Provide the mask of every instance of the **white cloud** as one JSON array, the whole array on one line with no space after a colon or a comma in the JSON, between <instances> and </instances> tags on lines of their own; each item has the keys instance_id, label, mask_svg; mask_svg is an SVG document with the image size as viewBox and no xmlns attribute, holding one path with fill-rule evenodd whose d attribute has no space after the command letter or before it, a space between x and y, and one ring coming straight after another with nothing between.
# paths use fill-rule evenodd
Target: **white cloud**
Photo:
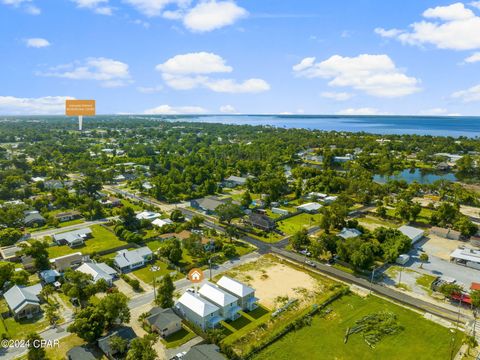
<instances>
[{"instance_id":1,"label":"white cloud","mask_svg":"<svg viewBox=\"0 0 480 360\"><path fill-rule=\"evenodd\" d=\"M335 55L324 61L315 63L315 58L306 58L293 67L294 72L299 76L307 78L319 78L330 79L328 85L334 87L350 87L357 90L362 91L370 95L380 97L398 97L408 95L419 91L419 79L405 75L401 69L397 68L395 64L388 55L377 55L363 54L356 57L343 57L339 55Z\"/></svg>"},{"instance_id":2,"label":"white cloud","mask_svg":"<svg viewBox=\"0 0 480 360\"><path fill-rule=\"evenodd\" d=\"M189 106L173 107L169 105L160 105L160 106L150 109L145 110L144 114L161 115L170 115L193 114L203 114L207 112L207 110L201 107L197 106Z\"/></svg>"},{"instance_id":3,"label":"white cloud","mask_svg":"<svg viewBox=\"0 0 480 360\"><path fill-rule=\"evenodd\" d=\"M466 103L471 102L475 102L480 101L480 84L477 85L469 88L468 89L455 92L452 95L453 98L462 100L462 101Z\"/></svg>"},{"instance_id":4,"label":"white cloud","mask_svg":"<svg viewBox=\"0 0 480 360\"><path fill-rule=\"evenodd\" d=\"M21 9L27 13L33 15L37 15L41 14L41 9L36 6L33 2L32 0L0 0L1 3L10 6Z\"/></svg>"},{"instance_id":5,"label":"white cloud","mask_svg":"<svg viewBox=\"0 0 480 360\"><path fill-rule=\"evenodd\" d=\"M430 8L424 11L423 16L426 20L414 23L410 25L411 30L399 30L397 29L387 30L379 28L374 31L381 36L395 38L405 44L420 46L426 44L431 44L441 49L464 50L470 50L480 48L480 31L480 17L475 14L471 9L466 8L463 3L458 2L447 6L439 6L434 8ZM470 4L478 8L478 1Z\"/></svg>"},{"instance_id":6,"label":"white cloud","mask_svg":"<svg viewBox=\"0 0 480 360\"><path fill-rule=\"evenodd\" d=\"M65 110L65 99L72 99L72 97L64 96L51 96L35 98L20 98L12 96L0 96L0 114L9 115L51 115L64 114Z\"/></svg>"},{"instance_id":7,"label":"white cloud","mask_svg":"<svg viewBox=\"0 0 480 360\"><path fill-rule=\"evenodd\" d=\"M270 90L270 86L265 80L261 79L249 79L245 81L239 83L232 79L222 79L218 80L208 81L204 85L213 91L217 92L226 93L258 93Z\"/></svg>"},{"instance_id":8,"label":"white cloud","mask_svg":"<svg viewBox=\"0 0 480 360\"><path fill-rule=\"evenodd\" d=\"M109 0L70 0L73 2L77 5L78 8L84 8L89 9L93 11L98 14L105 15L112 15L113 11L112 7L109 6Z\"/></svg>"},{"instance_id":9,"label":"white cloud","mask_svg":"<svg viewBox=\"0 0 480 360\"><path fill-rule=\"evenodd\" d=\"M40 76L55 77L77 80L95 80L101 82L101 85L105 87L117 87L124 86L131 82L128 64L116 60L100 57L98 58L88 58L84 61L77 61L71 64L62 65L52 68L45 72L37 72L36 74Z\"/></svg>"},{"instance_id":10,"label":"white cloud","mask_svg":"<svg viewBox=\"0 0 480 360\"><path fill-rule=\"evenodd\" d=\"M47 47L51 45L51 44L48 40L41 38L28 38L30 39L26 39L25 42L27 47L40 48Z\"/></svg>"},{"instance_id":11,"label":"white cloud","mask_svg":"<svg viewBox=\"0 0 480 360\"><path fill-rule=\"evenodd\" d=\"M171 87L178 90L187 90L202 87L209 89L216 92L229 93L256 93L266 91L270 89L269 85L265 80L256 78L248 79L242 82L238 82L233 79L220 79L212 77L212 75L223 73L229 73L233 71L232 67L227 65L225 60L218 54L203 52L178 55L174 56L163 63L156 66L156 70L160 72L166 84Z\"/></svg>"},{"instance_id":12,"label":"white cloud","mask_svg":"<svg viewBox=\"0 0 480 360\"><path fill-rule=\"evenodd\" d=\"M320 95L325 98L330 99L337 101L345 101L353 97L355 95L345 92L322 92Z\"/></svg>"},{"instance_id":13,"label":"white cloud","mask_svg":"<svg viewBox=\"0 0 480 360\"><path fill-rule=\"evenodd\" d=\"M234 114L238 113L235 108L231 105L224 105L219 108L219 109L221 113Z\"/></svg>"},{"instance_id":14,"label":"white cloud","mask_svg":"<svg viewBox=\"0 0 480 360\"><path fill-rule=\"evenodd\" d=\"M480 1L474 1L470 3L470 5L478 9L480 9Z\"/></svg>"},{"instance_id":15,"label":"white cloud","mask_svg":"<svg viewBox=\"0 0 480 360\"><path fill-rule=\"evenodd\" d=\"M163 86L159 85L155 86L149 87L143 87L141 86L137 87L137 90L142 93L146 94L150 94L157 93L163 90Z\"/></svg>"},{"instance_id":16,"label":"white cloud","mask_svg":"<svg viewBox=\"0 0 480 360\"><path fill-rule=\"evenodd\" d=\"M362 107L364 108L349 108L338 111L336 114L341 115L384 115L385 113L380 112L378 109L374 108L366 107Z\"/></svg>"},{"instance_id":17,"label":"white cloud","mask_svg":"<svg viewBox=\"0 0 480 360\"><path fill-rule=\"evenodd\" d=\"M450 113L447 109L443 108L431 108L433 109L428 109L420 111L419 114L420 115L431 116L461 116L461 114L455 113Z\"/></svg>"},{"instance_id":18,"label":"white cloud","mask_svg":"<svg viewBox=\"0 0 480 360\"><path fill-rule=\"evenodd\" d=\"M191 0L124 0L124 2L131 5L144 15L149 17L160 16L165 8L169 5L175 5L181 8L185 8L186 6L190 5Z\"/></svg>"},{"instance_id":19,"label":"white cloud","mask_svg":"<svg viewBox=\"0 0 480 360\"><path fill-rule=\"evenodd\" d=\"M225 64L225 60L220 56L213 53L201 52L196 53L192 53L177 55L169 59L164 63L156 66L156 70L171 74L201 74L220 73L231 72L233 69Z\"/></svg>"},{"instance_id":20,"label":"white cloud","mask_svg":"<svg viewBox=\"0 0 480 360\"><path fill-rule=\"evenodd\" d=\"M220 1L210 0L212 1L201 2L187 12L183 19L184 26L188 29L198 32L206 32L210 31L234 24L238 19L245 17L248 13L244 8L240 7L233 1Z\"/></svg>"},{"instance_id":21,"label":"white cloud","mask_svg":"<svg viewBox=\"0 0 480 360\"><path fill-rule=\"evenodd\" d=\"M475 52L475 53L468 57L464 60L467 63L475 63L480 61L480 52Z\"/></svg>"}]
</instances>

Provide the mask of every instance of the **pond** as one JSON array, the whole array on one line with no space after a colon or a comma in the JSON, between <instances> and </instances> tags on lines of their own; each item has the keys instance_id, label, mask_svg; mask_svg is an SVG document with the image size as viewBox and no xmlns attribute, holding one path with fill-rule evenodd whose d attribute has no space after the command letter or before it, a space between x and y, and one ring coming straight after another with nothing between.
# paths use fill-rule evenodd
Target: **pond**
<instances>
[{"instance_id":1,"label":"pond","mask_svg":"<svg viewBox=\"0 0 480 360\"><path fill-rule=\"evenodd\" d=\"M428 172L423 171L420 169L416 169L412 172L409 168L402 171L389 176L379 175L374 175L373 180L379 183L385 183L389 180L404 180L409 184L415 181L421 184L431 184L438 180L448 180L453 182L457 181L455 174L450 172L444 172L440 173Z\"/></svg>"}]
</instances>

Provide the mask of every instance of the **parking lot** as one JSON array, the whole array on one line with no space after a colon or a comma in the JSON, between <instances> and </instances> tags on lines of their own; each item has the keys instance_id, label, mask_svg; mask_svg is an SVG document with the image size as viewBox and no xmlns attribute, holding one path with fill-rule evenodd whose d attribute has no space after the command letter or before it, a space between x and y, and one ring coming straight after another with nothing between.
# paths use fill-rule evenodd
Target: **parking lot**
<instances>
[{"instance_id":1,"label":"parking lot","mask_svg":"<svg viewBox=\"0 0 480 360\"><path fill-rule=\"evenodd\" d=\"M472 282L480 282L480 270L478 270L453 263L446 259L445 256L440 257L437 255L444 253L449 253L449 247L455 246L451 249L453 250L457 247L455 243L462 243L457 241L442 239L445 244L445 248L443 249L437 239L426 238L426 239L416 244L409 254L411 258L404 266L417 271L422 263L419 259L421 252L418 248L420 248L429 255L429 261L423 265L423 269L435 276L448 277L456 279L457 282L463 285L466 290L468 290Z\"/></svg>"}]
</instances>

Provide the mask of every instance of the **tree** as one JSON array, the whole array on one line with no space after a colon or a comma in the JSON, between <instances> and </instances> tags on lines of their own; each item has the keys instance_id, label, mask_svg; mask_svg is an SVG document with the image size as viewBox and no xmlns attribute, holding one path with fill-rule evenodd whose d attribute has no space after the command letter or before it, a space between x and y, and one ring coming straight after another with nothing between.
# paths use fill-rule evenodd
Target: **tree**
<instances>
[{"instance_id":1,"label":"tree","mask_svg":"<svg viewBox=\"0 0 480 360\"><path fill-rule=\"evenodd\" d=\"M47 358L45 349L41 346L41 341L42 339L39 334L35 333L31 333L27 335L26 339L28 346L27 360L46 360L49 358Z\"/></svg>"},{"instance_id":2,"label":"tree","mask_svg":"<svg viewBox=\"0 0 480 360\"><path fill-rule=\"evenodd\" d=\"M204 219L203 217L198 215L194 215L190 221L190 224L193 229L199 228L202 223L203 223Z\"/></svg>"},{"instance_id":3,"label":"tree","mask_svg":"<svg viewBox=\"0 0 480 360\"><path fill-rule=\"evenodd\" d=\"M50 284L46 284L42 289L40 293L45 299L48 303L49 297L49 296L53 294L54 292L54 287Z\"/></svg>"},{"instance_id":4,"label":"tree","mask_svg":"<svg viewBox=\"0 0 480 360\"><path fill-rule=\"evenodd\" d=\"M128 305L128 300L127 296L121 293L117 292L106 295L104 298L103 297L97 305L97 309L103 314L105 322L105 326L108 328L115 324L120 323L128 323L130 320L130 311Z\"/></svg>"},{"instance_id":5,"label":"tree","mask_svg":"<svg viewBox=\"0 0 480 360\"><path fill-rule=\"evenodd\" d=\"M106 322L104 314L95 307L93 306L88 306L77 313L73 322L69 325L67 329L68 331L77 334L81 338L90 343L94 343L98 338L100 338L104 331Z\"/></svg>"},{"instance_id":6,"label":"tree","mask_svg":"<svg viewBox=\"0 0 480 360\"><path fill-rule=\"evenodd\" d=\"M480 307L480 290L472 290L470 293L470 297L472 301L472 305L476 307L476 308Z\"/></svg>"},{"instance_id":7,"label":"tree","mask_svg":"<svg viewBox=\"0 0 480 360\"><path fill-rule=\"evenodd\" d=\"M410 217L412 221L416 221L416 220L420 214L422 209L421 205L417 202L414 202L412 206L410 208Z\"/></svg>"},{"instance_id":8,"label":"tree","mask_svg":"<svg viewBox=\"0 0 480 360\"><path fill-rule=\"evenodd\" d=\"M468 217L464 216L460 216L458 220L454 223L454 228L458 230L464 236L471 236L476 234L478 230L478 228Z\"/></svg>"},{"instance_id":9,"label":"tree","mask_svg":"<svg viewBox=\"0 0 480 360\"><path fill-rule=\"evenodd\" d=\"M138 229L140 221L136 218L136 216L135 212L132 207L126 206L120 209L119 216L120 219L123 223L125 228L131 231L136 230Z\"/></svg>"},{"instance_id":10,"label":"tree","mask_svg":"<svg viewBox=\"0 0 480 360\"><path fill-rule=\"evenodd\" d=\"M11 263L0 263L0 288L4 288L3 287L7 281L10 281L12 276L14 272L15 266Z\"/></svg>"},{"instance_id":11,"label":"tree","mask_svg":"<svg viewBox=\"0 0 480 360\"><path fill-rule=\"evenodd\" d=\"M241 206L245 208L248 208L252 202L252 198L250 193L247 189L242 196L241 201Z\"/></svg>"},{"instance_id":12,"label":"tree","mask_svg":"<svg viewBox=\"0 0 480 360\"><path fill-rule=\"evenodd\" d=\"M294 235L290 237L289 242L293 249L298 251L305 247L309 245L310 241L309 237L308 232L306 229L302 229L294 234Z\"/></svg>"},{"instance_id":13,"label":"tree","mask_svg":"<svg viewBox=\"0 0 480 360\"><path fill-rule=\"evenodd\" d=\"M81 303L89 298L93 295L98 292L97 285L93 283L93 278L90 274L86 274L78 271L75 271L71 269L67 269L64 274L65 283L62 286L62 290L65 294L71 298L77 298Z\"/></svg>"},{"instance_id":14,"label":"tree","mask_svg":"<svg viewBox=\"0 0 480 360\"><path fill-rule=\"evenodd\" d=\"M330 230L331 225L332 227L331 213L330 209L326 207L322 208L322 216L320 220L320 227L324 229L326 234L329 234Z\"/></svg>"},{"instance_id":15,"label":"tree","mask_svg":"<svg viewBox=\"0 0 480 360\"><path fill-rule=\"evenodd\" d=\"M427 253L424 253L420 254L419 258L421 262L420 268L423 268L423 264L427 262L428 262L429 258L428 254Z\"/></svg>"},{"instance_id":16,"label":"tree","mask_svg":"<svg viewBox=\"0 0 480 360\"><path fill-rule=\"evenodd\" d=\"M455 283L444 283L438 288L439 292L446 296L450 298L454 295L458 295L462 294L464 288L460 285Z\"/></svg>"},{"instance_id":17,"label":"tree","mask_svg":"<svg viewBox=\"0 0 480 360\"><path fill-rule=\"evenodd\" d=\"M10 279L13 284L17 285L21 285L25 286L28 285L30 274L30 273L24 270L19 269L19 271L14 271Z\"/></svg>"},{"instance_id":18,"label":"tree","mask_svg":"<svg viewBox=\"0 0 480 360\"><path fill-rule=\"evenodd\" d=\"M55 326L59 320L60 318L58 312L58 305L56 304L49 304L46 306L45 317L51 326Z\"/></svg>"},{"instance_id":19,"label":"tree","mask_svg":"<svg viewBox=\"0 0 480 360\"><path fill-rule=\"evenodd\" d=\"M464 339L464 343L467 344L467 355L470 355L470 349L472 348L476 348L478 345L478 343L474 335L466 335Z\"/></svg>"},{"instance_id":20,"label":"tree","mask_svg":"<svg viewBox=\"0 0 480 360\"><path fill-rule=\"evenodd\" d=\"M182 222L186 219L185 218L181 210L177 209L174 209L170 215L170 220L172 220L174 222Z\"/></svg>"},{"instance_id":21,"label":"tree","mask_svg":"<svg viewBox=\"0 0 480 360\"><path fill-rule=\"evenodd\" d=\"M244 214L242 208L238 205L235 204L231 202L227 202L227 203L219 205L215 210L221 222L227 222L229 225L233 219L242 217Z\"/></svg>"},{"instance_id":22,"label":"tree","mask_svg":"<svg viewBox=\"0 0 480 360\"><path fill-rule=\"evenodd\" d=\"M21 238L23 234L22 233L19 229L11 228L0 229L0 246L7 246L12 245L17 242Z\"/></svg>"},{"instance_id":23,"label":"tree","mask_svg":"<svg viewBox=\"0 0 480 360\"><path fill-rule=\"evenodd\" d=\"M376 210L376 212L380 217L384 219L385 217L386 219L387 213L387 208L384 206L379 206Z\"/></svg>"},{"instance_id":24,"label":"tree","mask_svg":"<svg viewBox=\"0 0 480 360\"><path fill-rule=\"evenodd\" d=\"M234 244L224 244L222 248L222 251L227 258L232 258L238 256L238 254L236 248Z\"/></svg>"},{"instance_id":25,"label":"tree","mask_svg":"<svg viewBox=\"0 0 480 360\"><path fill-rule=\"evenodd\" d=\"M34 259L35 266L38 270L42 270L49 269L50 267L48 248L48 243L35 240L30 243L30 246L26 246L22 249L24 254L30 256Z\"/></svg>"},{"instance_id":26,"label":"tree","mask_svg":"<svg viewBox=\"0 0 480 360\"><path fill-rule=\"evenodd\" d=\"M4 205L0 209L0 225L9 228L19 228L23 225L24 217L24 213L25 207L17 205L10 204Z\"/></svg>"},{"instance_id":27,"label":"tree","mask_svg":"<svg viewBox=\"0 0 480 360\"><path fill-rule=\"evenodd\" d=\"M129 349L127 353L126 360L154 360L158 358L156 351L152 348L153 341L152 336L146 335L142 338L136 338L131 341Z\"/></svg>"},{"instance_id":28,"label":"tree","mask_svg":"<svg viewBox=\"0 0 480 360\"><path fill-rule=\"evenodd\" d=\"M158 287L158 294L155 300L156 304L163 308L168 308L172 307L174 303L173 296L175 289L171 276L167 273L161 280Z\"/></svg>"},{"instance_id":29,"label":"tree","mask_svg":"<svg viewBox=\"0 0 480 360\"><path fill-rule=\"evenodd\" d=\"M240 232L237 227L231 225L227 225L225 229L225 232L231 242L233 238L237 238L240 236Z\"/></svg>"},{"instance_id":30,"label":"tree","mask_svg":"<svg viewBox=\"0 0 480 360\"><path fill-rule=\"evenodd\" d=\"M400 201L396 203L395 212L402 220L409 221L411 216L411 206L407 201L403 200Z\"/></svg>"},{"instance_id":31,"label":"tree","mask_svg":"<svg viewBox=\"0 0 480 360\"><path fill-rule=\"evenodd\" d=\"M114 335L109 339L109 343L111 350L112 354L118 355L119 354L125 354L127 350L128 346L128 341L118 336Z\"/></svg>"}]
</instances>

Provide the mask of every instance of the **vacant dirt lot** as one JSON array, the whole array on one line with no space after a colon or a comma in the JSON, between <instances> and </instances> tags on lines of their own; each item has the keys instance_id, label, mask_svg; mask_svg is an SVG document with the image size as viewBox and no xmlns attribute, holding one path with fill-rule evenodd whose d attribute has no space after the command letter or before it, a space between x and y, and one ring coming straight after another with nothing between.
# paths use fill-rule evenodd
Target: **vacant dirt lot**
<instances>
[{"instance_id":1,"label":"vacant dirt lot","mask_svg":"<svg viewBox=\"0 0 480 360\"><path fill-rule=\"evenodd\" d=\"M257 290L255 294L261 304L270 309L274 309L278 307L277 301L279 297L287 297L291 299L295 298L302 300L314 293L322 290L322 286L321 282L304 272L296 269L275 259L264 257L249 265L244 271L240 270L229 274L239 280L247 283Z\"/></svg>"},{"instance_id":2,"label":"vacant dirt lot","mask_svg":"<svg viewBox=\"0 0 480 360\"><path fill-rule=\"evenodd\" d=\"M427 240L422 246L425 252L429 254L448 261L450 260L450 253L462 245L465 245L466 243L462 241L446 239L433 234L430 234L427 239Z\"/></svg>"}]
</instances>

